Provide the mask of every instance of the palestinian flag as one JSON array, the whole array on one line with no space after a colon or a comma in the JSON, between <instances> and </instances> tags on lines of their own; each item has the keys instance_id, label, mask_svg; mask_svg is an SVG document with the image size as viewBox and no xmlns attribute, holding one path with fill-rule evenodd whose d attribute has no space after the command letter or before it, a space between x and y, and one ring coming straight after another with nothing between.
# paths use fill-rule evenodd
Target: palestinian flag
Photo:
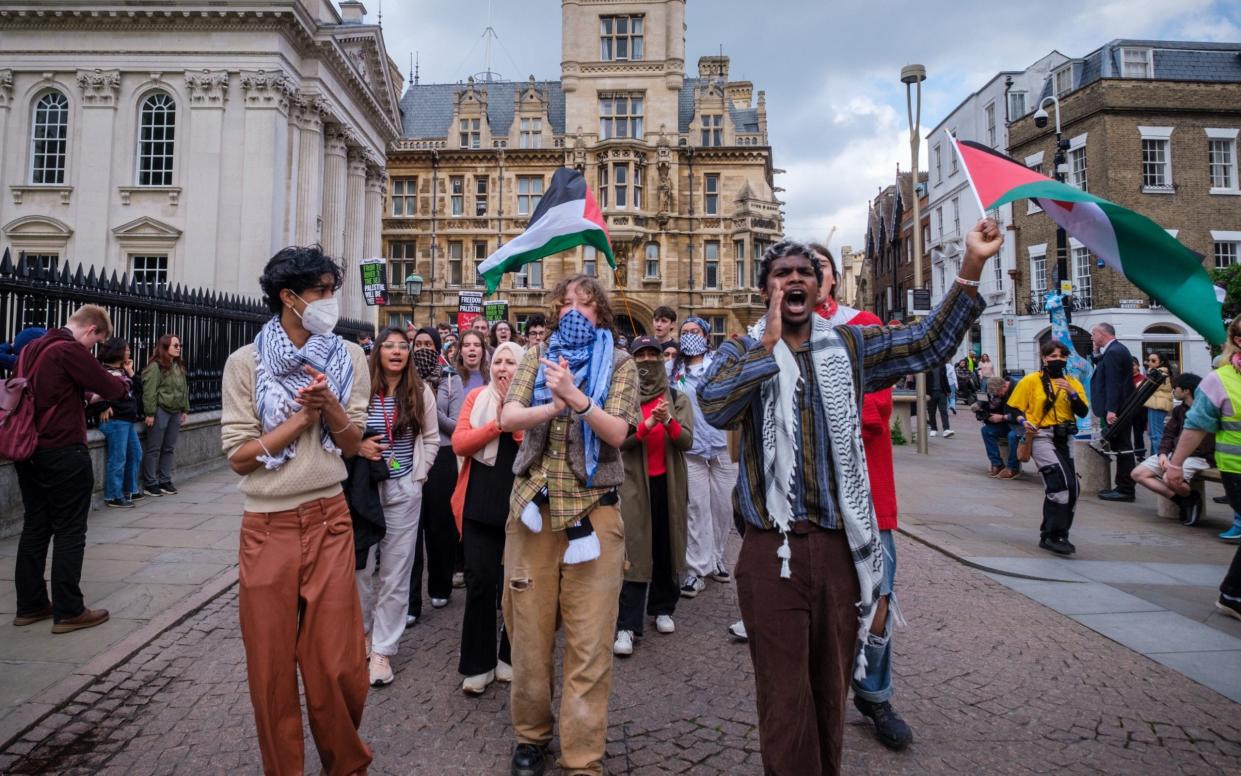
<instances>
[{"instance_id":1,"label":"palestinian flag","mask_svg":"<svg viewBox=\"0 0 1241 776\"><path fill-rule=\"evenodd\" d=\"M531 216L526 229L520 236L501 246L480 265L480 272L484 278L488 295L493 294L500 283L503 274L550 255L581 245L591 245L605 255L610 266L616 266L604 220L599 207L581 172L570 168L560 168L554 173L549 187Z\"/></svg>"},{"instance_id":2,"label":"palestinian flag","mask_svg":"<svg viewBox=\"0 0 1241 776\"><path fill-rule=\"evenodd\" d=\"M1050 179L983 145L968 141L958 141L950 136L984 212L1021 199L1033 199L1061 227L1109 266L1156 300L1213 344L1222 344L1226 338L1222 320L1223 289L1215 287L1203 265L1203 256L1184 246L1149 218L1072 186Z\"/></svg>"}]
</instances>

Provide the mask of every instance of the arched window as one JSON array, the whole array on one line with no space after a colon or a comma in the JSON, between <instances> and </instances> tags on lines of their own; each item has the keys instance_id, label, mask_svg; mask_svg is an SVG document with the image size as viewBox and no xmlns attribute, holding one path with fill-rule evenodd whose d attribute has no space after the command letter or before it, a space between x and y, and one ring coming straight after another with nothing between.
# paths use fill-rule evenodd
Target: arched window
<instances>
[{"instance_id":1,"label":"arched window","mask_svg":"<svg viewBox=\"0 0 1241 776\"><path fill-rule=\"evenodd\" d=\"M63 184L65 180L69 107L68 101L64 94L57 91L49 91L40 96L35 104L32 122L31 184Z\"/></svg>"},{"instance_id":2,"label":"arched window","mask_svg":"<svg viewBox=\"0 0 1241 776\"><path fill-rule=\"evenodd\" d=\"M144 99L140 108L138 144L137 186L171 186L173 182L174 139L176 115L176 105L171 96L164 92L154 92Z\"/></svg>"}]
</instances>

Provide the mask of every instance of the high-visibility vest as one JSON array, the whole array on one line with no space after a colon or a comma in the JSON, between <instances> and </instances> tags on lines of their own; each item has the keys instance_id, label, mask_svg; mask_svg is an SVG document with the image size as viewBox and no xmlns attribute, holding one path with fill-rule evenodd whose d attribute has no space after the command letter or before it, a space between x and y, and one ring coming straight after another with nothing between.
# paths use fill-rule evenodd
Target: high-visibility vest
<instances>
[{"instance_id":1,"label":"high-visibility vest","mask_svg":"<svg viewBox=\"0 0 1241 776\"><path fill-rule=\"evenodd\" d=\"M1215 457L1217 467L1221 472L1241 473L1241 374L1230 363L1215 370L1229 398L1233 414L1221 418L1216 436Z\"/></svg>"}]
</instances>

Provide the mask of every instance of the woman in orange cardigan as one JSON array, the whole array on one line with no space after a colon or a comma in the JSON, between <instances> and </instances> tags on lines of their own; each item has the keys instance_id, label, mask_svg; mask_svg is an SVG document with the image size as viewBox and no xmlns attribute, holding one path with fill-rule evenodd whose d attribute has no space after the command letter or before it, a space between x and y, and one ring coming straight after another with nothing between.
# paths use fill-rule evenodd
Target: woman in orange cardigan
<instances>
[{"instance_id":1,"label":"woman in orange cardigan","mask_svg":"<svg viewBox=\"0 0 1241 776\"><path fill-rule=\"evenodd\" d=\"M492 354L489 383L471 391L466 397L452 439L454 453L464 459L451 501L453 514L462 537L465 565L466 601L462 628L459 670L465 677L462 688L466 694L480 695L493 680L508 682L512 679L510 645L501 623L497 656L497 615L503 577L502 564L509 495L513 485L513 465L522 437L521 432L501 433L499 422L508 386L523 356L523 349L513 341L501 342Z\"/></svg>"}]
</instances>

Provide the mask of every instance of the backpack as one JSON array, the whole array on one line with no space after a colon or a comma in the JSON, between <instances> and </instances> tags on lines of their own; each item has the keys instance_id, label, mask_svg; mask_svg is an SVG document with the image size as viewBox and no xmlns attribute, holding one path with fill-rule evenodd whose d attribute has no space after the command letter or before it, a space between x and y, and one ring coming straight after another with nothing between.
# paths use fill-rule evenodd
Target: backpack
<instances>
[{"instance_id":1,"label":"backpack","mask_svg":"<svg viewBox=\"0 0 1241 776\"><path fill-rule=\"evenodd\" d=\"M35 416L34 397L29 378L23 375L31 374L43 355L53 347L49 344L38 354L30 372L23 371L24 353L19 357L14 376L0 382L0 459L21 462L30 459L37 449L38 433Z\"/></svg>"}]
</instances>

